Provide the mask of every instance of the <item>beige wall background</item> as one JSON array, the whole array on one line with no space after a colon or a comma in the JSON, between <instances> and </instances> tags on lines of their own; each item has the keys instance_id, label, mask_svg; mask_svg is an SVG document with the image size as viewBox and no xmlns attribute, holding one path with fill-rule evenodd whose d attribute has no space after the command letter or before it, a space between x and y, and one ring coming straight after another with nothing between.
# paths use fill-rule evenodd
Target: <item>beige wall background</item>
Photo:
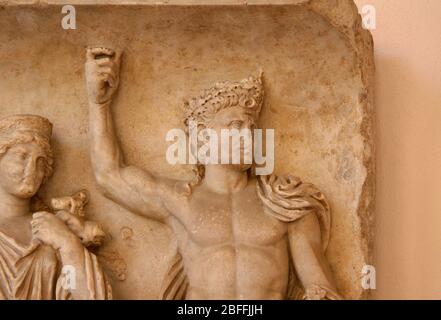
<instances>
[{"instance_id":1,"label":"beige wall background","mask_svg":"<svg viewBox=\"0 0 441 320\"><path fill-rule=\"evenodd\" d=\"M441 299L441 131L441 0L356 0L359 9L366 4L375 5L377 16L377 28L372 31L375 43L376 64L377 68L376 77L377 176L376 229L376 253L377 289L372 297L379 299Z\"/></svg>"}]
</instances>

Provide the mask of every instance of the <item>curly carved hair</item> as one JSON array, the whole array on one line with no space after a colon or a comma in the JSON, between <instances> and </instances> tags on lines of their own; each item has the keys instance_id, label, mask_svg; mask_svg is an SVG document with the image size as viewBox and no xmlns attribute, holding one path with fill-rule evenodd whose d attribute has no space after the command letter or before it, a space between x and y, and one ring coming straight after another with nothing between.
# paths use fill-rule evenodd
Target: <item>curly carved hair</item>
<instances>
[{"instance_id":1,"label":"curly carved hair","mask_svg":"<svg viewBox=\"0 0 441 320\"><path fill-rule=\"evenodd\" d=\"M210 121L219 111L232 107L240 107L246 109L257 120L263 104L264 90L262 80L262 70L259 75L255 77L250 77L237 82L226 81L217 83L211 88L202 91L199 96L184 102L184 124L187 129L190 122L195 122L198 128L207 126Z\"/></svg>"}]
</instances>

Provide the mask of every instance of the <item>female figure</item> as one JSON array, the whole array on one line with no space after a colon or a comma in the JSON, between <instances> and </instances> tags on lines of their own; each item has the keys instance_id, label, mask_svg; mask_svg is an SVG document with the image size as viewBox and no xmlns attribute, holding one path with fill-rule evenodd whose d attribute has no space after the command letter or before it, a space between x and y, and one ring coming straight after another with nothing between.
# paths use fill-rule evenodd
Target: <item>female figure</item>
<instances>
[{"instance_id":1,"label":"female figure","mask_svg":"<svg viewBox=\"0 0 441 320\"><path fill-rule=\"evenodd\" d=\"M80 238L68 227L72 214L54 214L44 211L31 213L31 201L42 185L52 174L53 158L50 143L52 125L46 118L30 115L15 115L0 120L0 299L111 299L111 288L96 259L82 244Z\"/></svg>"}]
</instances>

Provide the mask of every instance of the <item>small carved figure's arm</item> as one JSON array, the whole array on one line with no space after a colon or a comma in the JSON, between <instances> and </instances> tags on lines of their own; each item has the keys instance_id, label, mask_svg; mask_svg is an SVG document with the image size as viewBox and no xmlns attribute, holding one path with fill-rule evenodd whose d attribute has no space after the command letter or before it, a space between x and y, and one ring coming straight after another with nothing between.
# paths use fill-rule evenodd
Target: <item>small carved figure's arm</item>
<instances>
[{"instance_id":1,"label":"small carved figure's arm","mask_svg":"<svg viewBox=\"0 0 441 320\"><path fill-rule=\"evenodd\" d=\"M69 227L81 240L85 247L97 247L102 245L106 235L100 224L94 221L89 221L85 219L85 207L89 201L88 190L82 190L70 196L51 198L51 208L55 211L57 216L67 223Z\"/></svg>"},{"instance_id":2,"label":"small carved figure's arm","mask_svg":"<svg viewBox=\"0 0 441 320\"><path fill-rule=\"evenodd\" d=\"M172 184L168 180L155 177L151 174L137 167L125 165L115 132L110 106L119 83L119 72L121 60L121 53L105 48L88 48L86 56L86 76L89 104L89 118L91 141L91 156L93 169L97 183L103 190L105 195L114 201L124 206L133 212L153 219L162 220L168 217L169 213L164 207L161 199L162 195Z\"/></svg>"},{"instance_id":3,"label":"small carved figure's arm","mask_svg":"<svg viewBox=\"0 0 441 320\"><path fill-rule=\"evenodd\" d=\"M320 227L318 219L315 214L309 214L293 222L289 222L288 233L293 263L299 279L305 291L304 299L310 300L335 299L341 299L337 292L330 269L323 250Z\"/></svg>"}]
</instances>

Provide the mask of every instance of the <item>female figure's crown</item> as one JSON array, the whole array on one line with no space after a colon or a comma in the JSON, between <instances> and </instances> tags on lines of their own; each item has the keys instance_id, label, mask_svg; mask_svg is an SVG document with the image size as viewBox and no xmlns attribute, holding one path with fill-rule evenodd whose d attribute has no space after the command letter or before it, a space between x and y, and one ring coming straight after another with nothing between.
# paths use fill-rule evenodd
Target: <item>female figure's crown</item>
<instances>
[{"instance_id":1,"label":"female figure's crown","mask_svg":"<svg viewBox=\"0 0 441 320\"><path fill-rule=\"evenodd\" d=\"M44 139L49 141L51 137L52 133L52 124L45 118L35 115L13 115L0 119L0 136L11 135L16 133L25 132L38 135Z\"/></svg>"}]
</instances>

